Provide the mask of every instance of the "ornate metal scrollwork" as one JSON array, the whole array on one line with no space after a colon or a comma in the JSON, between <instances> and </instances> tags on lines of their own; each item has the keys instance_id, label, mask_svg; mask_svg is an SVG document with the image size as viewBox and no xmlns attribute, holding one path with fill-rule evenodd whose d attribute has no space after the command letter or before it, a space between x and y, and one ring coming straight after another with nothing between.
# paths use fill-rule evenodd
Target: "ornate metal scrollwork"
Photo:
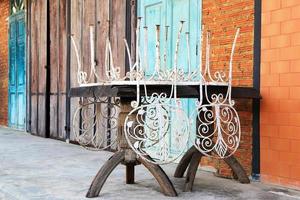
<instances>
[{"instance_id":1,"label":"ornate metal scrollwork","mask_svg":"<svg viewBox=\"0 0 300 200\"><path fill-rule=\"evenodd\" d=\"M209 81L215 84L227 86L227 92L225 96L221 93L208 94L208 83L205 81L205 90L200 92L200 100L204 97L207 103L199 102L197 108L197 123L198 121L196 138L194 146L202 153L207 156L214 157L223 158L231 156L238 149L241 136L241 130L239 117L237 112L234 107L235 102L231 99L232 77L232 62L237 39L239 34L239 28L236 33L232 48L229 66L229 75L227 79L225 73L221 71L216 71L212 77L209 65L209 53L210 49L209 38L209 33L207 34L206 49L206 58L207 58L204 76L208 77Z\"/></svg>"},{"instance_id":2,"label":"ornate metal scrollwork","mask_svg":"<svg viewBox=\"0 0 300 200\"><path fill-rule=\"evenodd\" d=\"M125 119L124 128L126 138L131 148L142 158L152 163L159 164L165 164L170 163L179 158L186 150L189 139L189 120L185 112L182 108L163 93L159 94L154 93L152 96L143 98L140 105L132 110ZM171 145L174 145L173 149L177 149L177 152L171 152ZM173 142L171 143L171 136Z\"/></svg>"},{"instance_id":3,"label":"ornate metal scrollwork","mask_svg":"<svg viewBox=\"0 0 300 200\"><path fill-rule=\"evenodd\" d=\"M239 145L241 134L240 122L239 117L235 109L231 105L227 104L212 104L208 105L202 105L198 108L197 113L197 122L198 120L197 129L197 133L195 143L195 147L202 153L207 156L214 157L218 157L223 158L231 156L237 149Z\"/></svg>"},{"instance_id":4,"label":"ornate metal scrollwork","mask_svg":"<svg viewBox=\"0 0 300 200\"><path fill-rule=\"evenodd\" d=\"M74 114L73 121L73 130L75 136L75 140L82 146L92 150L103 150L111 148L115 146L117 139L118 118L119 108L119 102L108 98L103 100L97 99L86 98L81 100L80 105L77 109Z\"/></svg>"}]
</instances>

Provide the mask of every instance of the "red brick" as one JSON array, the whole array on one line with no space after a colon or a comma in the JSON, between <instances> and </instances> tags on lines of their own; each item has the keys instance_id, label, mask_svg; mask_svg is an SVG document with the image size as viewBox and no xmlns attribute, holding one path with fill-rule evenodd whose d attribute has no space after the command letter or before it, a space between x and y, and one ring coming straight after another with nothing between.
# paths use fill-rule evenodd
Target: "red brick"
<instances>
[{"instance_id":1,"label":"red brick","mask_svg":"<svg viewBox=\"0 0 300 200\"><path fill-rule=\"evenodd\" d=\"M270 149L277 151L285 152L289 152L290 150L290 140L286 139L270 138L270 147L271 145Z\"/></svg>"},{"instance_id":2,"label":"red brick","mask_svg":"<svg viewBox=\"0 0 300 200\"><path fill-rule=\"evenodd\" d=\"M288 113L282 113L276 112L278 113L273 112L271 113L269 113L269 123L267 124L272 125L290 125L290 121L289 120L290 114Z\"/></svg>"},{"instance_id":3,"label":"red brick","mask_svg":"<svg viewBox=\"0 0 300 200\"><path fill-rule=\"evenodd\" d=\"M289 113L289 125L294 126L299 126L300 122L300 113Z\"/></svg>"},{"instance_id":4,"label":"red brick","mask_svg":"<svg viewBox=\"0 0 300 200\"><path fill-rule=\"evenodd\" d=\"M261 43L261 49L264 50L269 49L271 44L270 43L270 38L268 37L264 37L266 38L262 38Z\"/></svg>"},{"instance_id":5,"label":"red brick","mask_svg":"<svg viewBox=\"0 0 300 200\"><path fill-rule=\"evenodd\" d=\"M275 75L261 75L261 85L262 87L271 86L279 86L279 75L277 74L273 74Z\"/></svg>"},{"instance_id":6,"label":"red brick","mask_svg":"<svg viewBox=\"0 0 300 200\"><path fill-rule=\"evenodd\" d=\"M261 112L278 112L280 108L280 100L275 98L265 99L261 101Z\"/></svg>"},{"instance_id":7,"label":"red brick","mask_svg":"<svg viewBox=\"0 0 300 200\"><path fill-rule=\"evenodd\" d=\"M0 101L1 108L0 109L0 125L7 125L8 109L7 111L8 105L8 53L8 24L7 19L9 15L9 0L3 0L1 1L0 2L0 33L1 31L0 38L0 88L0 92L1 96Z\"/></svg>"},{"instance_id":8,"label":"red brick","mask_svg":"<svg viewBox=\"0 0 300 200\"><path fill-rule=\"evenodd\" d=\"M291 166L291 178L292 176L295 180L296 179L300 180L300 164L296 166Z\"/></svg>"},{"instance_id":9,"label":"red brick","mask_svg":"<svg viewBox=\"0 0 300 200\"><path fill-rule=\"evenodd\" d=\"M298 60L292 60L290 66L290 72L300 72L300 59ZM300 38L300 35L299 36Z\"/></svg>"},{"instance_id":10,"label":"red brick","mask_svg":"<svg viewBox=\"0 0 300 200\"><path fill-rule=\"evenodd\" d=\"M275 0L269 1L269 0L267 1L262 1L262 11L265 12L275 10L281 8L281 0Z\"/></svg>"},{"instance_id":11,"label":"red brick","mask_svg":"<svg viewBox=\"0 0 300 200\"><path fill-rule=\"evenodd\" d=\"M293 6L300 5L300 4L299 0L283 0L281 1L281 5L284 9L284 7L289 7Z\"/></svg>"},{"instance_id":12,"label":"red brick","mask_svg":"<svg viewBox=\"0 0 300 200\"><path fill-rule=\"evenodd\" d=\"M268 62L262 62L261 65L261 74L269 74L270 72L270 63Z\"/></svg>"},{"instance_id":13,"label":"red brick","mask_svg":"<svg viewBox=\"0 0 300 200\"><path fill-rule=\"evenodd\" d=\"M276 137L278 137L279 131L279 127L274 125L261 125L260 128L260 132L261 136Z\"/></svg>"},{"instance_id":14,"label":"red brick","mask_svg":"<svg viewBox=\"0 0 300 200\"><path fill-rule=\"evenodd\" d=\"M294 19L300 18L300 5L296 6L295 6L291 8L291 17Z\"/></svg>"},{"instance_id":15,"label":"red brick","mask_svg":"<svg viewBox=\"0 0 300 200\"><path fill-rule=\"evenodd\" d=\"M299 55L300 50L300 46L292 46L294 47L290 47L282 48L280 50L280 60L289 60L300 59L300 53ZM278 49L275 49L272 51L276 50Z\"/></svg>"},{"instance_id":16,"label":"red brick","mask_svg":"<svg viewBox=\"0 0 300 200\"><path fill-rule=\"evenodd\" d=\"M287 47L290 46L290 36L288 35L278 35L280 36L275 36L271 37L270 47L273 48Z\"/></svg>"},{"instance_id":17,"label":"red brick","mask_svg":"<svg viewBox=\"0 0 300 200\"><path fill-rule=\"evenodd\" d=\"M287 87L271 87L270 90L270 97L274 99L288 99L289 97L289 88Z\"/></svg>"},{"instance_id":18,"label":"red brick","mask_svg":"<svg viewBox=\"0 0 300 200\"><path fill-rule=\"evenodd\" d=\"M292 140L291 143L291 152L298 153L300 153L300 140Z\"/></svg>"},{"instance_id":19,"label":"red brick","mask_svg":"<svg viewBox=\"0 0 300 200\"><path fill-rule=\"evenodd\" d=\"M270 71L272 74L285 73L289 72L290 70L290 61L274 61L276 62L271 62L270 65Z\"/></svg>"},{"instance_id":20,"label":"red brick","mask_svg":"<svg viewBox=\"0 0 300 200\"><path fill-rule=\"evenodd\" d=\"M280 100L280 112L296 113L300 113L300 100Z\"/></svg>"},{"instance_id":21,"label":"red brick","mask_svg":"<svg viewBox=\"0 0 300 200\"><path fill-rule=\"evenodd\" d=\"M298 153L294 153L286 151L287 152L279 152L279 158L280 162L285 163L291 165L299 165L300 161L300 155Z\"/></svg>"},{"instance_id":22,"label":"red brick","mask_svg":"<svg viewBox=\"0 0 300 200\"><path fill-rule=\"evenodd\" d=\"M280 86L300 86L300 73L289 73L287 74L280 74Z\"/></svg>"},{"instance_id":23,"label":"red brick","mask_svg":"<svg viewBox=\"0 0 300 200\"><path fill-rule=\"evenodd\" d=\"M281 177L290 178L290 173L291 175L290 169L290 165L289 165L285 163L279 163L279 176Z\"/></svg>"},{"instance_id":24,"label":"red brick","mask_svg":"<svg viewBox=\"0 0 300 200\"><path fill-rule=\"evenodd\" d=\"M263 125L269 125L270 121L270 113L268 112L260 112L260 124Z\"/></svg>"},{"instance_id":25,"label":"red brick","mask_svg":"<svg viewBox=\"0 0 300 200\"><path fill-rule=\"evenodd\" d=\"M261 61L264 62L276 61L280 59L281 54L281 50L279 49L270 49L266 50L263 50L261 54Z\"/></svg>"},{"instance_id":26,"label":"red brick","mask_svg":"<svg viewBox=\"0 0 300 200\"><path fill-rule=\"evenodd\" d=\"M262 13L262 25L270 24L271 22L271 12L264 12L266 13Z\"/></svg>"},{"instance_id":27,"label":"red brick","mask_svg":"<svg viewBox=\"0 0 300 200\"><path fill-rule=\"evenodd\" d=\"M261 152L261 158L264 162L269 163L273 163L277 161L278 162L280 157L279 157L280 155L278 151L270 150L262 149Z\"/></svg>"},{"instance_id":28,"label":"red brick","mask_svg":"<svg viewBox=\"0 0 300 200\"><path fill-rule=\"evenodd\" d=\"M262 27L262 37L269 36L279 35L280 33L281 27L280 23L273 23L271 24L267 24Z\"/></svg>"},{"instance_id":29,"label":"red brick","mask_svg":"<svg viewBox=\"0 0 300 200\"><path fill-rule=\"evenodd\" d=\"M300 30L300 19L296 19L294 20L290 20L283 22L282 21L281 28L281 33L290 33L299 32Z\"/></svg>"},{"instance_id":30,"label":"red brick","mask_svg":"<svg viewBox=\"0 0 300 200\"><path fill-rule=\"evenodd\" d=\"M288 88L290 89L290 98L293 99L300 99L300 87L292 87Z\"/></svg>"},{"instance_id":31,"label":"red brick","mask_svg":"<svg viewBox=\"0 0 300 200\"><path fill-rule=\"evenodd\" d=\"M261 95L263 99L262 98L262 102L265 98L269 98L270 94L269 89L269 87L261 87L260 91L261 89Z\"/></svg>"},{"instance_id":32,"label":"red brick","mask_svg":"<svg viewBox=\"0 0 300 200\"><path fill-rule=\"evenodd\" d=\"M272 11L271 14L271 22L278 22L285 21L291 18L291 8L284 8L286 9L281 9Z\"/></svg>"},{"instance_id":33,"label":"red brick","mask_svg":"<svg viewBox=\"0 0 300 200\"><path fill-rule=\"evenodd\" d=\"M292 139L292 140L297 139L295 140L300 140L300 126L280 126L279 129L279 138Z\"/></svg>"},{"instance_id":34,"label":"red brick","mask_svg":"<svg viewBox=\"0 0 300 200\"><path fill-rule=\"evenodd\" d=\"M261 149L270 149L270 138L268 137L261 137L260 140Z\"/></svg>"}]
</instances>

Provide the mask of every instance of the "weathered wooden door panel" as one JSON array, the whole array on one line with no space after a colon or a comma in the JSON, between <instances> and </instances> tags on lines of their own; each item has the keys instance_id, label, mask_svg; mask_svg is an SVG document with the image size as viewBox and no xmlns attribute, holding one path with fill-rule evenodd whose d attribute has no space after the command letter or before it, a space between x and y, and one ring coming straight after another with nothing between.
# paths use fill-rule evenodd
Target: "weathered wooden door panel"
<instances>
[{"instance_id":1,"label":"weathered wooden door panel","mask_svg":"<svg viewBox=\"0 0 300 200\"><path fill-rule=\"evenodd\" d=\"M199 65L198 49L200 34L201 12L201 1L197 0L168 0L164 1L160 0L142 0L138 2L138 16L142 17L141 27L146 26L148 27L148 68L146 71L146 75L150 76L154 72L155 64L155 46L156 38L155 25L160 25L160 38L161 44L160 48L161 60L161 68L169 68L174 65L175 44L176 44L180 21L185 21L185 22L181 37L181 41L179 49L178 60L178 65L181 69L184 65L184 72L188 74L188 67L186 37L186 32L189 32L190 49L191 55L191 70L197 69ZM195 108L195 100L181 99L184 109L189 116ZM172 146L174 143L172 133L176 128L176 124L171 124L170 150L175 153L179 150ZM167 59L165 63L164 58L164 54L166 25L168 28L168 44L166 44L167 48ZM141 50L143 53L144 45L144 35L142 30L141 37ZM190 128L195 130L195 124Z\"/></svg>"},{"instance_id":2,"label":"weathered wooden door panel","mask_svg":"<svg viewBox=\"0 0 300 200\"><path fill-rule=\"evenodd\" d=\"M59 139L63 140L66 139L66 133L65 129L66 123L66 83L66 73L67 65L66 67L67 48L66 44L67 38L66 27L67 29L66 18L67 20L66 11L67 7L66 6L67 0L53 0L49 6L50 28L50 68L50 106L49 129L51 138Z\"/></svg>"},{"instance_id":3,"label":"weathered wooden door panel","mask_svg":"<svg viewBox=\"0 0 300 200\"><path fill-rule=\"evenodd\" d=\"M123 39L125 38L126 14L126 0L85 0L72 0L71 7L71 32L78 46L79 52L82 58L81 62L84 70L89 74L90 64L90 25L93 25L95 29L95 58L97 62L96 70L100 74L100 78L105 79L104 75L105 61L105 46L107 37L111 39L111 44L114 57L114 64L121 68L121 73L125 76L125 49ZM70 71L71 83L70 82L71 87L78 87L77 74L77 66L76 57L73 46L71 48L71 67ZM72 118L79 104L79 99L71 99L71 116ZM75 124L75 127L71 127L70 141L75 140L73 132L73 128L79 129L79 124Z\"/></svg>"},{"instance_id":4,"label":"weathered wooden door panel","mask_svg":"<svg viewBox=\"0 0 300 200\"><path fill-rule=\"evenodd\" d=\"M9 20L10 27L9 32L9 66L10 64L9 73L9 126L20 129L25 129L26 107L26 89L25 72L26 68L25 53L25 43L26 39L25 28L25 15L24 11L20 11L12 15Z\"/></svg>"},{"instance_id":5,"label":"weathered wooden door panel","mask_svg":"<svg viewBox=\"0 0 300 200\"><path fill-rule=\"evenodd\" d=\"M31 0L29 4L29 13L31 14L29 23L30 23L30 38L29 42L30 50L30 73L29 77L30 83L30 117L28 125L31 133L39 136L46 137L46 95L47 61L47 1Z\"/></svg>"},{"instance_id":6,"label":"weathered wooden door panel","mask_svg":"<svg viewBox=\"0 0 300 200\"><path fill-rule=\"evenodd\" d=\"M28 8L30 28L29 46L30 48L30 104L29 130L34 134L42 136L46 136L46 124L49 123L49 136L53 138L62 139L66 139L66 134L65 129L67 124L66 120L68 114L72 117L78 105L78 99L71 99L71 113L66 113L67 99L67 93L66 89L68 84L72 87L78 86L77 79L77 63L73 47L71 45L70 58L70 83L67 82L67 35L66 31L67 23L67 12L66 0L56 0L50 1L49 8L49 13L47 16L47 1L31 0ZM123 44L123 40L125 36L126 16L126 1L114 0L71 0L71 33L74 37L79 48L79 52L82 56L82 64L87 73L90 65L90 46L89 29L90 25L94 25L96 34L95 52L97 64L97 71L102 72L104 68L105 42L108 35L111 40L115 63L122 70L123 76L125 73L125 48ZM47 22L49 16L50 26L49 32L50 34L50 47L48 53ZM47 86L46 82L47 73L47 66L49 71L50 79ZM46 123L46 116L49 115L49 122ZM47 59L50 57L50 62L48 67ZM71 130L71 140L74 140L74 138ZM51 91L47 93L46 89Z\"/></svg>"}]
</instances>

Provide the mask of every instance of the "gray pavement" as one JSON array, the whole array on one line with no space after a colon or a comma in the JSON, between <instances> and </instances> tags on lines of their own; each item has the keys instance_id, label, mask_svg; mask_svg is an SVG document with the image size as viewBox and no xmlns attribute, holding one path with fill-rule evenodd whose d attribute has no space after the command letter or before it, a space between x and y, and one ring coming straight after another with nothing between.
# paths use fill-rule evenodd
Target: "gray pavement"
<instances>
[{"instance_id":1,"label":"gray pavement","mask_svg":"<svg viewBox=\"0 0 300 200\"><path fill-rule=\"evenodd\" d=\"M111 153L105 152L92 152L78 146L54 140L36 137L29 134L4 128L0 128L0 199L7 200L77 200L86 199L85 195L94 176L102 165L111 155ZM228 199L251 199L255 200L262 199L267 200L300 199L300 192L273 186L269 186L256 182L247 185L243 185L233 180L218 178L208 172L198 171L193 193L186 193L182 192L184 179L173 178L172 175L175 169L175 165L163 166L166 171L170 176L179 194L178 198L169 198L162 195L156 182L146 169L138 165L136 172L136 185L125 185L125 166L120 166L111 174L98 199L114 200L123 199L137 200L170 199L178 200L187 199L199 200Z\"/></svg>"}]
</instances>

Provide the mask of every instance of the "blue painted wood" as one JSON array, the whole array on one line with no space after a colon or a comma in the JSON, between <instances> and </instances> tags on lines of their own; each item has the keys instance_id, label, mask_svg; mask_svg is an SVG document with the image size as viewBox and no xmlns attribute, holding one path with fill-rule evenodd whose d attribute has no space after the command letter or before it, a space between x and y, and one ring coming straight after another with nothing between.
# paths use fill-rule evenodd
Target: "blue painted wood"
<instances>
[{"instance_id":1,"label":"blue painted wood","mask_svg":"<svg viewBox=\"0 0 300 200\"><path fill-rule=\"evenodd\" d=\"M25 45L26 38L25 15L25 11L21 11L9 17L9 105L8 122L10 127L21 129L25 129L26 107L26 72L25 74L26 66L25 51L26 43Z\"/></svg>"},{"instance_id":2,"label":"blue painted wood","mask_svg":"<svg viewBox=\"0 0 300 200\"><path fill-rule=\"evenodd\" d=\"M160 66L164 67L163 56L165 42L164 37L166 28L164 27L169 25L169 40L167 45L168 49L167 69L174 65L174 60L175 48L179 27L179 21L185 21L183 32L179 49L178 66L182 68L184 65L184 71L188 73L188 66L185 33L189 31L190 35L189 38L190 42L191 62L191 68L194 69L198 68L199 64L199 47L201 30L201 0L140 0L138 3L138 16L142 17L142 26L148 26L148 51L149 59L148 63L149 69L145 71L147 76L153 74L155 65L155 43L156 39L155 34L155 25L160 24L161 28L160 39L161 37L161 46L160 48L162 61ZM181 99L184 109L189 116L195 109L195 100L191 99ZM176 143L173 141L174 137L170 136L170 151L175 153L178 151L172 144ZM140 44L141 42L141 52L143 55L143 48L144 36L142 30ZM193 134L196 130L196 126L194 123L191 128ZM175 131L175 125L172 123L171 132L171 136L173 131ZM190 147L192 144L193 138L191 138L191 142Z\"/></svg>"}]
</instances>

